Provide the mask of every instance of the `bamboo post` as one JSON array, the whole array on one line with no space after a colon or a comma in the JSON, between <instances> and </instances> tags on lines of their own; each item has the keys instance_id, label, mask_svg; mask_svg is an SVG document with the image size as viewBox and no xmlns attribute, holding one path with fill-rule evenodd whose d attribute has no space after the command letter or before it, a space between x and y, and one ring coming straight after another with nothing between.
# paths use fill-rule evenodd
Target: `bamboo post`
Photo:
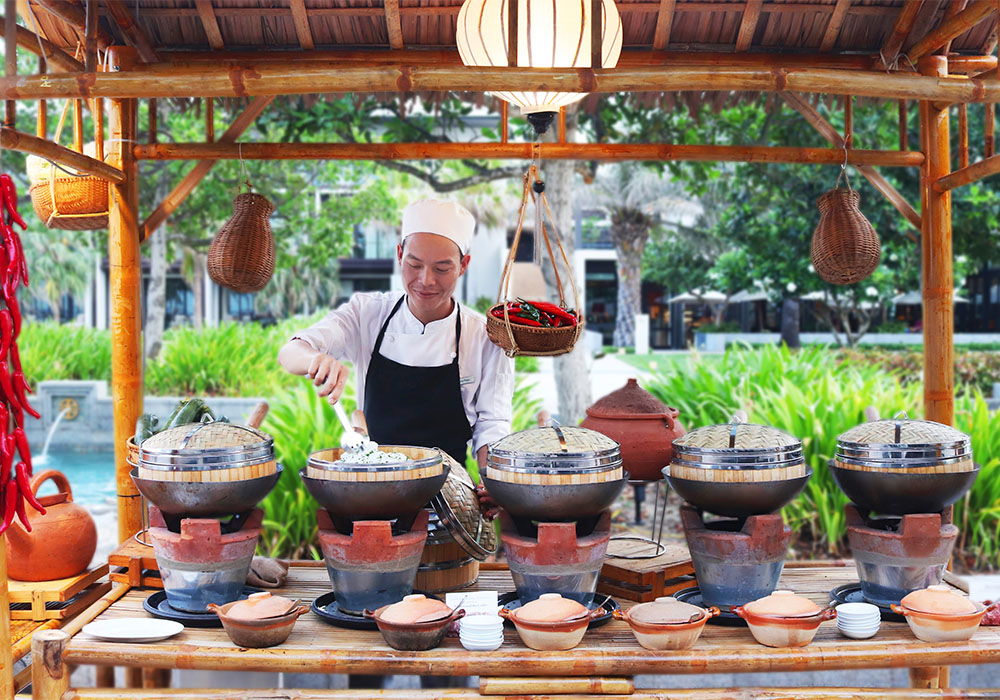
<instances>
[{"instance_id":1,"label":"bamboo post","mask_svg":"<svg viewBox=\"0 0 1000 700\"><path fill-rule=\"evenodd\" d=\"M71 670L63 661L63 654L70 638L68 634L61 630L41 630L34 633L32 641L32 700L59 700L69 687Z\"/></svg>"},{"instance_id":2,"label":"bamboo post","mask_svg":"<svg viewBox=\"0 0 1000 700\"><path fill-rule=\"evenodd\" d=\"M13 654L7 569L5 536L0 535L0 698L12 698L14 693Z\"/></svg>"},{"instance_id":3,"label":"bamboo post","mask_svg":"<svg viewBox=\"0 0 1000 700\"><path fill-rule=\"evenodd\" d=\"M843 96L844 106L844 133L843 138L846 149L854 148L853 135L853 97L848 95Z\"/></svg>"},{"instance_id":4,"label":"bamboo post","mask_svg":"<svg viewBox=\"0 0 1000 700\"><path fill-rule=\"evenodd\" d=\"M984 141L984 156L989 157L995 154L995 110L993 102L988 102L984 104L985 115L984 113L984 130L985 134Z\"/></svg>"},{"instance_id":5,"label":"bamboo post","mask_svg":"<svg viewBox=\"0 0 1000 700\"><path fill-rule=\"evenodd\" d=\"M940 177L947 174L950 168L949 119L948 108L940 109L931 101L920 101L921 144L926 159L921 169L922 215L921 259L922 269L923 327L925 365L924 376L924 395L925 415L927 419L951 425L954 417L953 274L950 192L937 192L934 186ZM922 75L941 77L947 76L947 58L942 56L926 56L918 63Z\"/></svg>"},{"instance_id":6,"label":"bamboo post","mask_svg":"<svg viewBox=\"0 0 1000 700\"><path fill-rule=\"evenodd\" d=\"M98 688L115 688L115 666L99 665L95 667L95 686Z\"/></svg>"},{"instance_id":7,"label":"bamboo post","mask_svg":"<svg viewBox=\"0 0 1000 700\"><path fill-rule=\"evenodd\" d=\"M500 143L505 144L508 142L509 126L509 116L508 114L509 104L506 100L501 100L500 133Z\"/></svg>"},{"instance_id":8,"label":"bamboo post","mask_svg":"<svg viewBox=\"0 0 1000 700\"><path fill-rule=\"evenodd\" d=\"M83 101L78 99L73 101L73 115L74 137L74 149L79 153L84 153L83 118Z\"/></svg>"},{"instance_id":9,"label":"bamboo post","mask_svg":"<svg viewBox=\"0 0 1000 700\"><path fill-rule=\"evenodd\" d=\"M959 153L959 167L962 168L968 167L969 163L968 124L968 113L967 104L961 102L958 106L958 125L959 133L958 137Z\"/></svg>"},{"instance_id":10,"label":"bamboo post","mask_svg":"<svg viewBox=\"0 0 1000 700\"><path fill-rule=\"evenodd\" d=\"M16 56L17 38L17 5L16 0L5 0L5 15L4 19L5 29L5 76L9 78L17 75L17 60ZM8 100L5 106L5 112L4 125L11 129L16 128L16 101Z\"/></svg>"},{"instance_id":11,"label":"bamboo post","mask_svg":"<svg viewBox=\"0 0 1000 700\"><path fill-rule=\"evenodd\" d=\"M899 122L899 151L907 151L909 147L908 132L908 102L905 100L898 100Z\"/></svg>"},{"instance_id":12,"label":"bamboo post","mask_svg":"<svg viewBox=\"0 0 1000 700\"><path fill-rule=\"evenodd\" d=\"M158 116L157 112L158 106L158 102L156 98L150 98L148 101L148 143L157 143L158 138L157 134L158 128Z\"/></svg>"},{"instance_id":13,"label":"bamboo post","mask_svg":"<svg viewBox=\"0 0 1000 700\"><path fill-rule=\"evenodd\" d=\"M141 271L139 246L138 197L138 168L132 147L137 135L137 103L135 99L121 100L113 99L111 105L111 134L113 142L113 162L123 173L125 182L112 186L109 219L109 273L111 312L112 384L114 419L115 467L118 498L118 539L123 542L142 528L141 504L139 493L129 475L126 440L134 433L135 423L142 411ZM121 70L126 71L137 62L137 50L123 47L112 47L111 64Z\"/></svg>"},{"instance_id":14,"label":"bamboo post","mask_svg":"<svg viewBox=\"0 0 1000 700\"><path fill-rule=\"evenodd\" d=\"M940 675L941 667L933 666L927 667L913 667L909 669L910 684L911 688L924 689L939 689Z\"/></svg>"},{"instance_id":15,"label":"bamboo post","mask_svg":"<svg viewBox=\"0 0 1000 700\"><path fill-rule=\"evenodd\" d=\"M38 104L36 126L36 135L40 138L45 139L47 131L47 100L39 100ZM47 65L45 57L38 57L38 66L39 74L43 74L47 72Z\"/></svg>"},{"instance_id":16,"label":"bamboo post","mask_svg":"<svg viewBox=\"0 0 1000 700\"><path fill-rule=\"evenodd\" d=\"M214 98L205 98L205 118L206 142L210 143L215 141L214 116Z\"/></svg>"}]
</instances>

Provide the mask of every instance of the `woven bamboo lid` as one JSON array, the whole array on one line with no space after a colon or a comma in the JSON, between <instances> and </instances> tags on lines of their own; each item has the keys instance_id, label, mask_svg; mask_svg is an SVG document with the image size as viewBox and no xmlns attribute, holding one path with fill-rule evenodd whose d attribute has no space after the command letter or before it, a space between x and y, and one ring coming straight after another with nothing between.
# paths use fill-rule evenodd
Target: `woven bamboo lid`
<instances>
[{"instance_id":1,"label":"woven bamboo lid","mask_svg":"<svg viewBox=\"0 0 1000 700\"><path fill-rule=\"evenodd\" d=\"M933 450L962 448L970 446L971 440L969 436L950 426L932 421L926 420L909 419L905 411L897 414L894 418L871 420L860 424L838 436L838 448L874 448L891 446L910 449Z\"/></svg>"},{"instance_id":2,"label":"woven bamboo lid","mask_svg":"<svg viewBox=\"0 0 1000 700\"><path fill-rule=\"evenodd\" d=\"M488 451L488 468L509 471L554 474L571 474L583 472L602 472L621 468L621 450L618 442L596 431L581 427L565 426L549 426L528 429L507 436L490 445Z\"/></svg>"},{"instance_id":3,"label":"woven bamboo lid","mask_svg":"<svg viewBox=\"0 0 1000 700\"><path fill-rule=\"evenodd\" d=\"M272 437L254 428L217 421L205 423L195 423L178 426L162 431L144 440L139 447L140 466L151 469L189 470L221 469L266 462L274 459Z\"/></svg>"},{"instance_id":4,"label":"woven bamboo lid","mask_svg":"<svg viewBox=\"0 0 1000 700\"><path fill-rule=\"evenodd\" d=\"M679 448L682 452L731 451L788 451L801 450L801 441L789 434L770 426L748 423L736 416L729 424L708 426L691 431L673 441L675 450Z\"/></svg>"},{"instance_id":5,"label":"woven bamboo lid","mask_svg":"<svg viewBox=\"0 0 1000 700\"><path fill-rule=\"evenodd\" d=\"M466 469L445 453L444 459L451 467L447 478L439 493L431 501L439 521L447 530L453 540L471 556L481 561L497 551L499 544L494 526L483 518L474 484Z\"/></svg>"}]
</instances>

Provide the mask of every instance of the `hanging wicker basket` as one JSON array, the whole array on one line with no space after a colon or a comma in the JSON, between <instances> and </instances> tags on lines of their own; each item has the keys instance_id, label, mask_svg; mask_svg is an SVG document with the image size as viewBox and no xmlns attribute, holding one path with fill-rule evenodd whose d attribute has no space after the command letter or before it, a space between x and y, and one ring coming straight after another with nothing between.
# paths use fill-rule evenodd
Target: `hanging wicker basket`
<instances>
[{"instance_id":1,"label":"hanging wicker basket","mask_svg":"<svg viewBox=\"0 0 1000 700\"><path fill-rule=\"evenodd\" d=\"M533 164L524 177L524 187L517 228L503 272L496 304L486 313L488 338L509 356L557 356L571 352L581 333L584 323L579 310L579 299L572 269L555 228L554 221L543 190L537 194L536 207L543 208L555 235L554 237L568 276L568 286L572 289L577 319L575 325L554 327L535 327L511 322L507 305L512 268L520 240L527 203L533 195L532 187L535 182L541 183L536 168ZM559 307L567 308L562 282L549 235L541 216L537 216L535 237L541 235L547 249L554 270L559 296ZM502 310L502 318L494 317L494 310Z\"/></svg>"},{"instance_id":2,"label":"hanging wicker basket","mask_svg":"<svg viewBox=\"0 0 1000 700\"><path fill-rule=\"evenodd\" d=\"M30 154L26 162L30 186L29 192L36 215L49 229L72 230L90 230L107 228L109 221L109 182L94 175L78 175L55 166L47 160ZM70 102L67 101L55 133L54 141L58 144ZM97 150L96 142L87 145L82 151L93 158L104 155ZM97 137L103 140L103 132Z\"/></svg>"},{"instance_id":3,"label":"hanging wicker basket","mask_svg":"<svg viewBox=\"0 0 1000 700\"><path fill-rule=\"evenodd\" d=\"M877 268L880 259L881 249L879 237L870 223L859 209L860 195L848 185L847 189L837 187L820 196L817 203L821 216L811 242L811 256L815 270L822 279L832 284L843 285L852 284L865 279Z\"/></svg>"},{"instance_id":4,"label":"hanging wicker basket","mask_svg":"<svg viewBox=\"0 0 1000 700\"><path fill-rule=\"evenodd\" d=\"M207 268L211 279L219 285L240 293L256 292L264 288L273 274L275 263L275 243L268 219L274 209L273 205L265 196L251 192L238 194L234 199L234 213L216 235L208 251Z\"/></svg>"}]
</instances>

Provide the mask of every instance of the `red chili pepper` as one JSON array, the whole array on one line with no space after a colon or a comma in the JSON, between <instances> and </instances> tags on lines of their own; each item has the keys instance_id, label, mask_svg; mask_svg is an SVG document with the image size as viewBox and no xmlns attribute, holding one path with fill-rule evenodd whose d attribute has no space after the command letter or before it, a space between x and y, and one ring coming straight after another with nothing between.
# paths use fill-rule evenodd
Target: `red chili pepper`
<instances>
[{"instance_id":1,"label":"red chili pepper","mask_svg":"<svg viewBox=\"0 0 1000 700\"><path fill-rule=\"evenodd\" d=\"M20 360L18 347L16 343L12 341L9 347L11 367L14 373L21 372L23 373ZM3 311L0 311L0 333L2 333L3 327L3 321L2 317ZM0 352L0 359L7 356ZM27 393L33 393L33 391L29 388Z\"/></svg>"},{"instance_id":2,"label":"red chili pepper","mask_svg":"<svg viewBox=\"0 0 1000 700\"><path fill-rule=\"evenodd\" d=\"M15 507L17 516L27 532L31 532L31 526L25 508L23 494L19 488L12 489L18 494L15 500Z\"/></svg>"},{"instance_id":3,"label":"red chili pepper","mask_svg":"<svg viewBox=\"0 0 1000 700\"><path fill-rule=\"evenodd\" d=\"M27 226L23 219L19 214L17 207L17 198L16 189L12 179L8 174L0 174L0 190L2 190L2 199L11 218L26 230Z\"/></svg>"},{"instance_id":4,"label":"red chili pepper","mask_svg":"<svg viewBox=\"0 0 1000 700\"><path fill-rule=\"evenodd\" d=\"M13 430L12 435L16 442L17 449L20 455L22 460L26 465L27 472L29 476L33 474L30 452L30 447L25 433L22 427L17 427Z\"/></svg>"},{"instance_id":5,"label":"red chili pepper","mask_svg":"<svg viewBox=\"0 0 1000 700\"><path fill-rule=\"evenodd\" d=\"M15 291L9 290L7 285L3 285L3 293L4 299L11 314L13 322L13 332L12 341L16 341L19 336L22 322L20 310Z\"/></svg>"},{"instance_id":6,"label":"red chili pepper","mask_svg":"<svg viewBox=\"0 0 1000 700\"><path fill-rule=\"evenodd\" d=\"M533 304L540 310L547 312L560 318L568 324L575 324L577 321L575 315L569 313L568 311L557 305L549 302L540 301Z\"/></svg>"},{"instance_id":7,"label":"red chili pepper","mask_svg":"<svg viewBox=\"0 0 1000 700\"><path fill-rule=\"evenodd\" d=\"M14 242L20 274L22 281L26 287L29 283L27 266L23 251L23 246L19 235L12 227L10 231Z\"/></svg>"},{"instance_id":8,"label":"red chili pepper","mask_svg":"<svg viewBox=\"0 0 1000 700\"><path fill-rule=\"evenodd\" d=\"M12 344L13 336L13 320L10 312L7 308L0 311L0 357L6 357Z\"/></svg>"},{"instance_id":9,"label":"red chili pepper","mask_svg":"<svg viewBox=\"0 0 1000 700\"><path fill-rule=\"evenodd\" d=\"M16 451L16 441L13 435L6 435L0 443L0 469L9 476L13 466L13 462Z\"/></svg>"},{"instance_id":10,"label":"red chili pepper","mask_svg":"<svg viewBox=\"0 0 1000 700\"><path fill-rule=\"evenodd\" d=\"M535 327L542 327L542 324L534 319L530 318L520 317L516 317L512 316L511 321L517 324L530 326Z\"/></svg>"},{"instance_id":11,"label":"red chili pepper","mask_svg":"<svg viewBox=\"0 0 1000 700\"><path fill-rule=\"evenodd\" d=\"M38 512L43 515L46 513L45 507L40 504L32 492L29 476L24 463L20 461L16 468L17 482L18 486L22 493L25 501L30 505Z\"/></svg>"},{"instance_id":12,"label":"red chili pepper","mask_svg":"<svg viewBox=\"0 0 1000 700\"><path fill-rule=\"evenodd\" d=\"M0 534L6 531L13 522L15 515L17 502L20 496L16 483L12 481L5 486L3 494L4 507L3 514L3 520L0 524Z\"/></svg>"},{"instance_id":13,"label":"red chili pepper","mask_svg":"<svg viewBox=\"0 0 1000 700\"><path fill-rule=\"evenodd\" d=\"M20 371L15 370L13 374L13 386L16 398L23 410L36 419L40 419L41 417L37 410L33 408L27 398L26 392L29 388L26 380Z\"/></svg>"},{"instance_id":14,"label":"red chili pepper","mask_svg":"<svg viewBox=\"0 0 1000 700\"><path fill-rule=\"evenodd\" d=\"M20 406L15 395L7 361L3 358L0 362L0 390L9 405L13 408L13 406Z\"/></svg>"}]
</instances>

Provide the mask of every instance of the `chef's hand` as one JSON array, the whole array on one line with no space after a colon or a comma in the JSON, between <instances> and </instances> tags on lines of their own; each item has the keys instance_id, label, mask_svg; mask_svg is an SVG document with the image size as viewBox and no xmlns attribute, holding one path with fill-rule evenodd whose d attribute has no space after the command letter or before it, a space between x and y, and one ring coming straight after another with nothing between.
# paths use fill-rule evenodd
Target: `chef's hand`
<instances>
[{"instance_id":1,"label":"chef's hand","mask_svg":"<svg viewBox=\"0 0 1000 700\"><path fill-rule=\"evenodd\" d=\"M311 361L306 376L312 380L318 395L327 399L331 405L337 402L343 392L349 371L347 367L342 364L330 355L317 353Z\"/></svg>"},{"instance_id":2,"label":"chef's hand","mask_svg":"<svg viewBox=\"0 0 1000 700\"><path fill-rule=\"evenodd\" d=\"M500 506L488 493L484 485L481 483L474 487L482 517L488 522L493 520L500 514Z\"/></svg>"}]
</instances>

